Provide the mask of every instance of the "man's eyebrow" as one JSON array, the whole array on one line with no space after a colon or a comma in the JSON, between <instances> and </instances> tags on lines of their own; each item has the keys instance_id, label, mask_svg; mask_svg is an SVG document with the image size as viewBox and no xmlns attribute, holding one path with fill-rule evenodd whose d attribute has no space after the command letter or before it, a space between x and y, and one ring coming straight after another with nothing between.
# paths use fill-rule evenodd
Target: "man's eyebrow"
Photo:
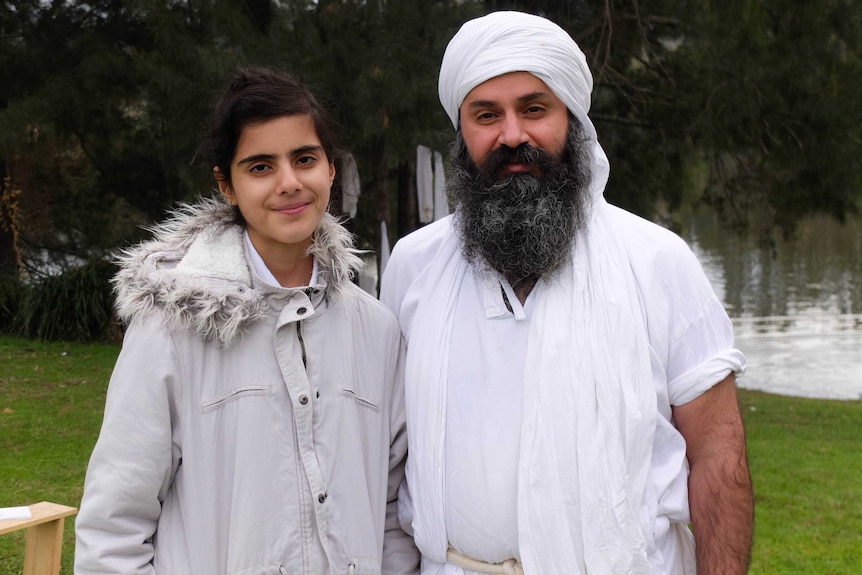
<instances>
[{"instance_id":1,"label":"man's eyebrow","mask_svg":"<svg viewBox=\"0 0 862 575\"><path fill-rule=\"evenodd\" d=\"M536 91L516 98L519 103L525 103L531 101L544 99L550 97L549 93L540 91ZM483 108L492 107L498 105L498 101L488 100L475 100L468 103L468 108Z\"/></svg>"},{"instance_id":2,"label":"man's eyebrow","mask_svg":"<svg viewBox=\"0 0 862 575\"><path fill-rule=\"evenodd\" d=\"M498 104L494 101L488 100L477 100L469 102L468 107L471 108L483 108L492 107Z\"/></svg>"},{"instance_id":3,"label":"man's eyebrow","mask_svg":"<svg viewBox=\"0 0 862 575\"><path fill-rule=\"evenodd\" d=\"M538 91L518 97L518 102L524 103L528 101L539 100L544 99L550 97L550 94L545 92L539 91Z\"/></svg>"}]
</instances>

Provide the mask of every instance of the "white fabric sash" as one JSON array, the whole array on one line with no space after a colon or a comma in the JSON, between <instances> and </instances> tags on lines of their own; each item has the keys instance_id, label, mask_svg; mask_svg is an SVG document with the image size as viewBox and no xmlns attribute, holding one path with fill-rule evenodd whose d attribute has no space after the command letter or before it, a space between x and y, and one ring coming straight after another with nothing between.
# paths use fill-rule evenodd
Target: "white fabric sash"
<instances>
[{"instance_id":1,"label":"white fabric sash","mask_svg":"<svg viewBox=\"0 0 862 575\"><path fill-rule=\"evenodd\" d=\"M607 160L597 143L594 152L593 209L587 235L578 237L571 264L541 290L532 320L526 362L518 485L518 517L521 560L526 575L618 574L650 574L649 554L653 551L652 528L654 521L643 502L657 417L656 394L652 386L647 333L633 274L601 192L607 180ZM461 256L457 234L449 232L431 265L414 320L407 363L407 415L410 450L407 473L413 505L413 530L426 561L445 564L448 545L443 508L448 355L458 289L469 266Z\"/></svg>"}]
</instances>

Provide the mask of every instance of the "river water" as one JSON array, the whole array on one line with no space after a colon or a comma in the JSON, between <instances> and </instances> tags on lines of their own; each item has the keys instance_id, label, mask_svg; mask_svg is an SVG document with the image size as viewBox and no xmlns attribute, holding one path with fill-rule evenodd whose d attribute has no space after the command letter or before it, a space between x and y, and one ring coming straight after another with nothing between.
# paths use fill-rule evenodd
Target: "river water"
<instances>
[{"instance_id":1,"label":"river water","mask_svg":"<svg viewBox=\"0 0 862 575\"><path fill-rule=\"evenodd\" d=\"M736 237L722 228L713 216L697 215L685 218L683 236L698 256L719 297L732 318L737 347L746 355L748 368L738 382L739 387L795 396L837 399L862 399L862 223L858 218L841 225L823 216L803 221L796 239L778 242L772 249L758 247L753 241Z\"/></svg>"}]
</instances>

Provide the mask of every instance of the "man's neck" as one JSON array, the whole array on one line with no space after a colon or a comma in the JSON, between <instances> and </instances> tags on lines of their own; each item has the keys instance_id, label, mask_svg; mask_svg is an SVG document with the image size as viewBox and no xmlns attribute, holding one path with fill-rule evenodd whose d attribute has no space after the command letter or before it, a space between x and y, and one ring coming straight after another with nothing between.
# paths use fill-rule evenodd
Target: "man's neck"
<instances>
[{"instance_id":1,"label":"man's neck","mask_svg":"<svg viewBox=\"0 0 862 575\"><path fill-rule=\"evenodd\" d=\"M511 278L507 278L515 294L518 298L522 306L524 305L527 298L537 283L537 278L526 278L513 282Z\"/></svg>"}]
</instances>

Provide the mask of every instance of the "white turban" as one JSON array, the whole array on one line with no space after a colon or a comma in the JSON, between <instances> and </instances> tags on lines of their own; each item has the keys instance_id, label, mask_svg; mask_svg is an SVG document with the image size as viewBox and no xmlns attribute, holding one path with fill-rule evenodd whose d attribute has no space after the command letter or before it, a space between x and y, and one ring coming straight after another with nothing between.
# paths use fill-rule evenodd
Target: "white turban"
<instances>
[{"instance_id":1,"label":"white turban","mask_svg":"<svg viewBox=\"0 0 862 575\"><path fill-rule=\"evenodd\" d=\"M514 11L500 11L466 22L449 43L442 61L438 85L440 101L456 129L459 125L459 108L464 99L473 88L490 79L506 73L521 71L528 72L542 80L579 120L591 138L596 139L595 129L587 116L590 106L593 80L584 55L569 34L556 24L542 17Z\"/></svg>"}]
</instances>

